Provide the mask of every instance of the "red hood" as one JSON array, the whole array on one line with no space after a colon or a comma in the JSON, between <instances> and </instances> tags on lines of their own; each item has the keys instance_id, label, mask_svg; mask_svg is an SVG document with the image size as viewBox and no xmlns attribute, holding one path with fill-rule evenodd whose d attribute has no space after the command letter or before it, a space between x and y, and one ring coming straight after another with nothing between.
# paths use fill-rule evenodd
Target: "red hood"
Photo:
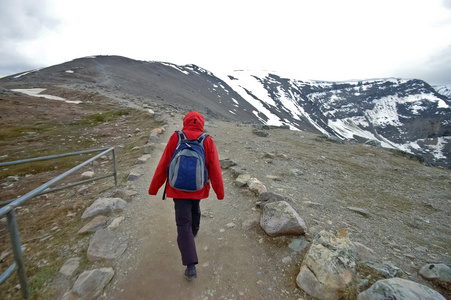
<instances>
[{"instance_id":1,"label":"red hood","mask_svg":"<svg viewBox=\"0 0 451 300\"><path fill-rule=\"evenodd\" d=\"M196 138L203 132L204 124L205 123L204 118L200 113L193 111L187 114L184 118L183 123L183 128L182 130L188 135L188 139L193 137L189 137L190 133L195 134L197 134Z\"/></svg>"}]
</instances>

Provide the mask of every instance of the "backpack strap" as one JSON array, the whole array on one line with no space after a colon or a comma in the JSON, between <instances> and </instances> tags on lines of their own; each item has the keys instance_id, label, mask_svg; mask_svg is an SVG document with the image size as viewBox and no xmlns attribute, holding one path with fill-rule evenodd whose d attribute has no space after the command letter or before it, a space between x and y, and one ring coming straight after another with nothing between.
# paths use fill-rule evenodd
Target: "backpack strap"
<instances>
[{"instance_id":1,"label":"backpack strap","mask_svg":"<svg viewBox=\"0 0 451 300\"><path fill-rule=\"evenodd\" d=\"M204 142L209 135L207 133L203 133L197 138L197 142L203 147Z\"/></svg>"},{"instance_id":2,"label":"backpack strap","mask_svg":"<svg viewBox=\"0 0 451 300\"><path fill-rule=\"evenodd\" d=\"M188 140L188 139L184 132L180 130L177 130L178 138L178 144L179 144L184 140ZM204 147L203 146L203 144L205 140L209 135L208 134L204 132L195 140Z\"/></svg>"},{"instance_id":3,"label":"backpack strap","mask_svg":"<svg viewBox=\"0 0 451 300\"><path fill-rule=\"evenodd\" d=\"M180 130L175 131L177 132L179 140L179 144L182 140L186 140L187 138L184 132Z\"/></svg>"}]
</instances>

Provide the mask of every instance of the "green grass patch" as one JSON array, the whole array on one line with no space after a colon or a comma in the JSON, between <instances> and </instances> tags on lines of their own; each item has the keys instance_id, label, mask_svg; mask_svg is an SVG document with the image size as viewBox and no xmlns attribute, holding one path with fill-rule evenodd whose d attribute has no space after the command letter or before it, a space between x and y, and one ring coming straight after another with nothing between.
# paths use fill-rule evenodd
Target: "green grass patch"
<instances>
[{"instance_id":1,"label":"green grass patch","mask_svg":"<svg viewBox=\"0 0 451 300\"><path fill-rule=\"evenodd\" d=\"M50 279L58 272L57 268L53 267L44 267L38 271L35 275L30 278L28 282L29 284L30 298L33 299L37 299L37 297L44 284Z\"/></svg>"},{"instance_id":2,"label":"green grass patch","mask_svg":"<svg viewBox=\"0 0 451 300\"><path fill-rule=\"evenodd\" d=\"M119 117L121 116L125 116L130 115L131 111L132 110L126 109L123 110L111 111L110 111L93 114L88 115L82 118L84 119L81 119L87 121L91 122L91 125L95 124L96 125L101 123L113 121Z\"/></svg>"}]
</instances>

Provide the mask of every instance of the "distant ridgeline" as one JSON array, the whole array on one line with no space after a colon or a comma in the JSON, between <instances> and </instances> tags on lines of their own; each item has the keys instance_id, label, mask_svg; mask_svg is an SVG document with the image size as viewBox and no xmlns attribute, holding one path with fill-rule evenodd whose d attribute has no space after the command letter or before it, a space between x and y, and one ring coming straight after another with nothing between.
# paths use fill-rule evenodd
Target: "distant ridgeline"
<instances>
[{"instance_id":1,"label":"distant ridgeline","mask_svg":"<svg viewBox=\"0 0 451 300\"><path fill-rule=\"evenodd\" d=\"M65 84L66 86L83 84L85 88L100 88L111 91L120 91L132 95L145 104L155 105L170 104L183 110L197 109L208 117L216 117L243 122L260 122L270 125L287 125L292 129L319 132L335 139L367 142L384 147L396 149L418 156L427 164L447 167L451 167L451 115L450 86L431 86L423 81L414 79L410 80L391 78L341 82L306 81L284 78L268 72L235 71L225 74L213 73L194 65L179 66L170 63L139 61L117 56L94 56L78 59L59 65L0 78L0 85L9 89L28 83L34 87Z\"/></svg>"}]
</instances>

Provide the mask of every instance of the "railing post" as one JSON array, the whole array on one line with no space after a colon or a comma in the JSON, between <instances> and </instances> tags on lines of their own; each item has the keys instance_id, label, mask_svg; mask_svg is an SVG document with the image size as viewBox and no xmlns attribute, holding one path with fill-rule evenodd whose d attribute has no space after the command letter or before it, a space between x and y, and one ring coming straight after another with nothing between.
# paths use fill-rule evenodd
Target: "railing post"
<instances>
[{"instance_id":1,"label":"railing post","mask_svg":"<svg viewBox=\"0 0 451 300\"><path fill-rule=\"evenodd\" d=\"M8 230L9 230L12 247L16 263L18 270L18 274L20 282L20 286L23 298L29 299L29 291L28 287L27 278L25 271L22 255L21 245L20 240L16 217L15 213L15 209L12 209L7 215Z\"/></svg>"},{"instance_id":2,"label":"railing post","mask_svg":"<svg viewBox=\"0 0 451 300\"><path fill-rule=\"evenodd\" d=\"M116 187L118 183L117 176L117 171L116 160L115 149L114 147L112 151L113 155L113 169L115 184Z\"/></svg>"}]
</instances>

